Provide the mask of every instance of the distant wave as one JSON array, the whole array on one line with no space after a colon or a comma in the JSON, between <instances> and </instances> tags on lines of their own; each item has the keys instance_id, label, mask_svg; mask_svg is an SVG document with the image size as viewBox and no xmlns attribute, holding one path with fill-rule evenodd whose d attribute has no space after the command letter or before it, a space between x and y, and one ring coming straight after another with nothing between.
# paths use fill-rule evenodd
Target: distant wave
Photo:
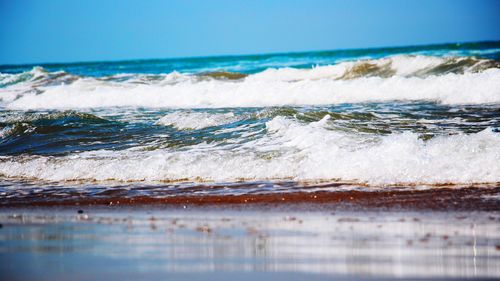
<instances>
[{"instance_id":1,"label":"distant wave","mask_svg":"<svg viewBox=\"0 0 500 281\"><path fill-rule=\"evenodd\" d=\"M246 107L296 105L314 105L398 100L413 101L433 101L445 104L467 104L496 103L500 102L500 63L493 60L479 59L472 57L443 57L399 55L380 59L352 61L308 69L286 68L270 69L251 75L224 72L204 73L193 75L183 74L176 72L156 75L140 74L122 74L97 78L72 75L62 71L50 72L38 67L28 72L17 74L0 74L0 88L1 106L10 109L69 109L130 106L135 107L193 108Z\"/></svg>"}]
</instances>

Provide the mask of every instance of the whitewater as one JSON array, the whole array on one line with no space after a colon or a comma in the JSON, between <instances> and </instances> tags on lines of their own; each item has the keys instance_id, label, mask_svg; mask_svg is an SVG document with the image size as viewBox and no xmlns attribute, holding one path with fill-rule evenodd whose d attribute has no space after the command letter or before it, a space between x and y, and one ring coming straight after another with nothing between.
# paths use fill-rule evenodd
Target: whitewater
<instances>
[{"instance_id":1,"label":"whitewater","mask_svg":"<svg viewBox=\"0 0 500 281\"><path fill-rule=\"evenodd\" d=\"M340 63L336 65L314 67L310 69L302 69L288 68L270 69L238 79L215 79L209 76L180 74L176 72L151 76L145 75L128 75L120 74L108 77L79 77L63 72L49 73L42 68L38 68L19 74L3 75L0 83L9 86L2 89L2 101L5 108L25 110L34 109L66 109L112 107L218 108L225 107L255 107L297 105L321 105L345 103L399 101L433 101L446 104L475 104L500 102L500 68L497 62L485 60L428 57L422 56L396 56L382 59Z\"/></svg>"},{"instance_id":2,"label":"whitewater","mask_svg":"<svg viewBox=\"0 0 500 281\"><path fill-rule=\"evenodd\" d=\"M348 54L331 52L214 58L199 58L195 69L192 59L164 60L160 66L149 61L56 65L0 66L0 175L4 181L20 181L24 183L66 183L103 184L138 183L161 184L174 182L221 183L272 181L319 181L344 182L361 186L421 186L495 184L500 183L500 79L499 44L495 43L385 49L355 50Z\"/></svg>"}]
</instances>

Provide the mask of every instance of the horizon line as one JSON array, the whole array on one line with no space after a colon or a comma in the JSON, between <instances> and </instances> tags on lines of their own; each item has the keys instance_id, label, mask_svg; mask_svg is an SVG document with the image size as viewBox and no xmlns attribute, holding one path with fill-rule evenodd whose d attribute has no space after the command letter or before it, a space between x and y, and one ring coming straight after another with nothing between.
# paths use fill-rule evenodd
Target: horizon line
<instances>
[{"instance_id":1,"label":"horizon line","mask_svg":"<svg viewBox=\"0 0 500 281\"><path fill-rule=\"evenodd\" d=\"M444 45L459 45L483 43L500 43L500 40L496 39L491 40L469 41L420 44L387 46L355 48L346 48L330 49L299 51L291 51L287 52L283 51L260 53L254 53L211 55L188 56L153 58L145 58L106 60L70 61L64 62L39 62L31 63L9 64L0 64L0 68L11 67L36 66L78 65L79 64L106 63L118 63L123 62L165 60L174 60L195 59L218 58L244 57L265 56L274 56L288 54L301 54L305 53L328 52L346 51L349 50L356 51L369 50L392 49L439 46Z\"/></svg>"}]
</instances>

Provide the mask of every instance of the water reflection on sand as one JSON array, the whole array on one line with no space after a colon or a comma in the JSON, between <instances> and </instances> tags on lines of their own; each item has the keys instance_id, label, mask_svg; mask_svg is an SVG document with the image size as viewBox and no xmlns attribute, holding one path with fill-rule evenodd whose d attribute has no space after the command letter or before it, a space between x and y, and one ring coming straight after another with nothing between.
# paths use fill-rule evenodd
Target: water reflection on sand
<instances>
[{"instance_id":1,"label":"water reflection on sand","mask_svg":"<svg viewBox=\"0 0 500 281\"><path fill-rule=\"evenodd\" d=\"M99 209L78 214L74 209L59 210L55 213L48 208L28 210L0 210L0 255L2 271L16 277L34 277L43 274L47 279L64 278L71 273L83 280L117 271L130 277L141 272L159 274L208 273L212 272L287 273L317 274L327 277L336 276L374 278L421 277L425 278L500 277L500 214L496 212L463 213L459 212L335 212L260 211L254 210L224 212L220 210L191 210Z\"/></svg>"}]
</instances>

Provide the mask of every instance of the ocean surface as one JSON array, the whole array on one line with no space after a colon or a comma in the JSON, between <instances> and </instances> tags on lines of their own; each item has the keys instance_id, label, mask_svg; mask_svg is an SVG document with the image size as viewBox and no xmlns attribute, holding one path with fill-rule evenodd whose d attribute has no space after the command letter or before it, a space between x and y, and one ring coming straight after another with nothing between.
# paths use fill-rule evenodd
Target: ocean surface
<instances>
[{"instance_id":1,"label":"ocean surface","mask_svg":"<svg viewBox=\"0 0 500 281\"><path fill-rule=\"evenodd\" d=\"M406 187L421 189L449 186L499 185L500 180L500 42L476 43L235 56L33 65L0 65L0 197L3 202L32 201L84 196L93 197L176 196L180 194L215 195L253 194L310 190L383 189Z\"/></svg>"}]
</instances>

